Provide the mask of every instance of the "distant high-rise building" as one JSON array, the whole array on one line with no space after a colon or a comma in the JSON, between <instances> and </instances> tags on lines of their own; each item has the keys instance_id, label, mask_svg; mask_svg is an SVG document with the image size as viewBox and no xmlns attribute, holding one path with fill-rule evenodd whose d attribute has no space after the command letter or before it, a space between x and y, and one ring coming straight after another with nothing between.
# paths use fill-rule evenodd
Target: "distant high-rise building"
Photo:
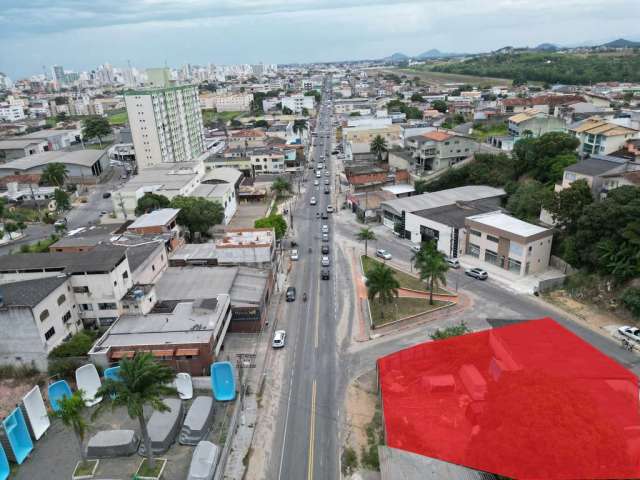
<instances>
[{"instance_id":1,"label":"distant high-rise building","mask_svg":"<svg viewBox=\"0 0 640 480\"><path fill-rule=\"evenodd\" d=\"M151 68L146 70L147 80L147 84L151 87L161 88L168 87L171 81L171 71L167 68Z\"/></svg>"},{"instance_id":2,"label":"distant high-rise building","mask_svg":"<svg viewBox=\"0 0 640 480\"><path fill-rule=\"evenodd\" d=\"M197 86L192 85L185 85L162 88L150 88L138 91L125 92L125 101L138 165L140 169L161 163L174 163L195 161L205 150L202 118Z\"/></svg>"},{"instance_id":3,"label":"distant high-rise building","mask_svg":"<svg viewBox=\"0 0 640 480\"><path fill-rule=\"evenodd\" d=\"M58 65L54 65L52 68L52 76L53 80L59 84L65 83L64 82L64 70L62 66Z\"/></svg>"},{"instance_id":4,"label":"distant high-rise building","mask_svg":"<svg viewBox=\"0 0 640 480\"><path fill-rule=\"evenodd\" d=\"M251 68L253 75L254 75L259 78L263 76L265 72L265 70L264 66L261 62L260 64L252 65Z\"/></svg>"}]
</instances>

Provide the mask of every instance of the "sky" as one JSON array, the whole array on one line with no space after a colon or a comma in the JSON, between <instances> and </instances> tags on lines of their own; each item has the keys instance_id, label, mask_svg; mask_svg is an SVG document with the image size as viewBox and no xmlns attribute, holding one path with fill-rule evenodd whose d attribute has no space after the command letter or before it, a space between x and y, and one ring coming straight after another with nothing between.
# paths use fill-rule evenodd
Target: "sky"
<instances>
[{"instance_id":1,"label":"sky","mask_svg":"<svg viewBox=\"0 0 640 480\"><path fill-rule=\"evenodd\" d=\"M380 58L399 52L414 55L435 48L445 52L477 52L494 50L506 46L532 46L548 42L562 45L599 44L621 37L639 41L640 1L635 0L225 0L0 0L0 70L14 79L51 70L51 65L59 64L70 70L89 70L105 62L124 67L128 61L138 68L168 65L178 67L184 64L285 63Z\"/></svg>"}]
</instances>

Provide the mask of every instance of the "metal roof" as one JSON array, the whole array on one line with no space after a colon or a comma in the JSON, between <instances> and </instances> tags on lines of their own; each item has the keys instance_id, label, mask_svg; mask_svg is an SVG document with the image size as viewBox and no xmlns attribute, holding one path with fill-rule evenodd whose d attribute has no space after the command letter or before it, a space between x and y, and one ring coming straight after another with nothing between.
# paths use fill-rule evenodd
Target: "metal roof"
<instances>
[{"instance_id":1,"label":"metal roof","mask_svg":"<svg viewBox=\"0 0 640 480\"><path fill-rule=\"evenodd\" d=\"M69 253L65 252L43 253L24 253L0 256L0 272L6 272L42 270L57 271L68 273L81 272L97 272L110 271L126 258L126 247L106 245L100 245L88 252Z\"/></svg>"},{"instance_id":2,"label":"metal roof","mask_svg":"<svg viewBox=\"0 0 640 480\"><path fill-rule=\"evenodd\" d=\"M401 215L402 211L413 213L417 211L453 204L462 201L471 201L494 197L500 197L505 195L505 191L500 188L496 188L488 186L465 186L440 191L386 201L381 203L381 207L388 210L395 211L397 215Z\"/></svg>"},{"instance_id":3,"label":"metal roof","mask_svg":"<svg viewBox=\"0 0 640 480\"><path fill-rule=\"evenodd\" d=\"M3 306L23 306L34 307L46 298L49 294L60 286L68 279L66 275L57 276L28 280L5 284L0 287L0 291Z\"/></svg>"},{"instance_id":4,"label":"metal roof","mask_svg":"<svg viewBox=\"0 0 640 480\"><path fill-rule=\"evenodd\" d=\"M168 224L176 218L181 209L167 208L162 208L143 215L137 218L132 224L128 226L129 230L141 228L164 226Z\"/></svg>"},{"instance_id":5,"label":"metal roof","mask_svg":"<svg viewBox=\"0 0 640 480\"><path fill-rule=\"evenodd\" d=\"M0 169L23 170L27 170L39 167L43 167L50 163L59 163L83 166L89 168L95 164L100 158L106 154L106 150L100 150L86 149L88 150L66 151L61 150L39 153L11 161L4 164L0 165Z\"/></svg>"}]
</instances>

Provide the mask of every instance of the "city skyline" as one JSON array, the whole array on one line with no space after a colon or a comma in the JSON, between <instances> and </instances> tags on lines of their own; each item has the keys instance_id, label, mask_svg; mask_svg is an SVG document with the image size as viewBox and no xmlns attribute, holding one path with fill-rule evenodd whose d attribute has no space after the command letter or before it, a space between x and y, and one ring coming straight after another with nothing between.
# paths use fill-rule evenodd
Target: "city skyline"
<instances>
[{"instance_id":1,"label":"city skyline","mask_svg":"<svg viewBox=\"0 0 640 480\"><path fill-rule=\"evenodd\" d=\"M595 44L623 36L636 40L634 20L640 13L640 5L618 0L573 0L560 5L550 0L535 2L528 0L489 2L485 0L457 0L453 2L409 1L388 5L381 1L365 2L360 0L315 2L270 0L257 5L237 0L216 1L215 11L211 1L140 0L123 4L108 0L82 3L59 0L43 3L36 0L21 2L10 0L0 20L0 70L14 79L41 73L42 67L57 64L76 71L89 70L105 62L124 68L129 61L140 68L168 65L178 67L186 63L207 64L327 62L332 61L382 58L398 51L415 55L434 48L449 52L477 52L494 50L506 46L532 46L546 42L564 45ZM359 19L360 28L353 28L353 19ZM556 12L551 19L546 13L549 8ZM323 46L322 51L315 47L320 41ZM474 32L471 37L459 32Z\"/></svg>"}]
</instances>

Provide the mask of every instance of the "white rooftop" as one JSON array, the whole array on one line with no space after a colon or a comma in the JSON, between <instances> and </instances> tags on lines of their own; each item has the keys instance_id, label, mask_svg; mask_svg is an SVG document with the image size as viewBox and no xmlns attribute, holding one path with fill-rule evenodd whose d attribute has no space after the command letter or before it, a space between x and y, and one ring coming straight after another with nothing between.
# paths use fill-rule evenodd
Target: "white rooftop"
<instances>
[{"instance_id":1,"label":"white rooftop","mask_svg":"<svg viewBox=\"0 0 640 480\"><path fill-rule=\"evenodd\" d=\"M381 190L389 192L395 195L403 194L408 193L414 192L415 190L413 186L406 184L400 184L398 185L392 185L384 187L381 188Z\"/></svg>"},{"instance_id":2,"label":"white rooftop","mask_svg":"<svg viewBox=\"0 0 640 480\"><path fill-rule=\"evenodd\" d=\"M465 186L412 196L385 201L381 203L381 207L393 210L399 215L403 211L411 213L422 210L454 204L461 201L464 202L479 200L487 198L498 197L505 195L504 189L481 185L479 186Z\"/></svg>"},{"instance_id":3,"label":"white rooftop","mask_svg":"<svg viewBox=\"0 0 640 480\"><path fill-rule=\"evenodd\" d=\"M492 227L524 237L535 235L547 231L551 234L550 230L521 220L501 212L492 212L480 214L468 217L468 219L472 220L478 223Z\"/></svg>"},{"instance_id":4,"label":"white rooftop","mask_svg":"<svg viewBox=\"0 0 640 480\"><path fill-rule=\"evenodd\" d=\"M181 209L167 208L159 209L143 215L137 218L127 229L133 229L167 225L169 223L177 216Z\"/></svg>"},{"instance_id":5,"label":"white rooftop","mask_svg":"<svg viewBox=\"0 0 640 480\"><path fill-rule=\"evenodd\" d=\"M4 169L19 170L27 170L37 167L41 167L53 162L90 167L100 159L104 155L106 150L101 150L85 149L87 150L66 151L62 150L54 151L49 151L35 154L8 162L0 166Z\"/></svg>"}]
</instances>

